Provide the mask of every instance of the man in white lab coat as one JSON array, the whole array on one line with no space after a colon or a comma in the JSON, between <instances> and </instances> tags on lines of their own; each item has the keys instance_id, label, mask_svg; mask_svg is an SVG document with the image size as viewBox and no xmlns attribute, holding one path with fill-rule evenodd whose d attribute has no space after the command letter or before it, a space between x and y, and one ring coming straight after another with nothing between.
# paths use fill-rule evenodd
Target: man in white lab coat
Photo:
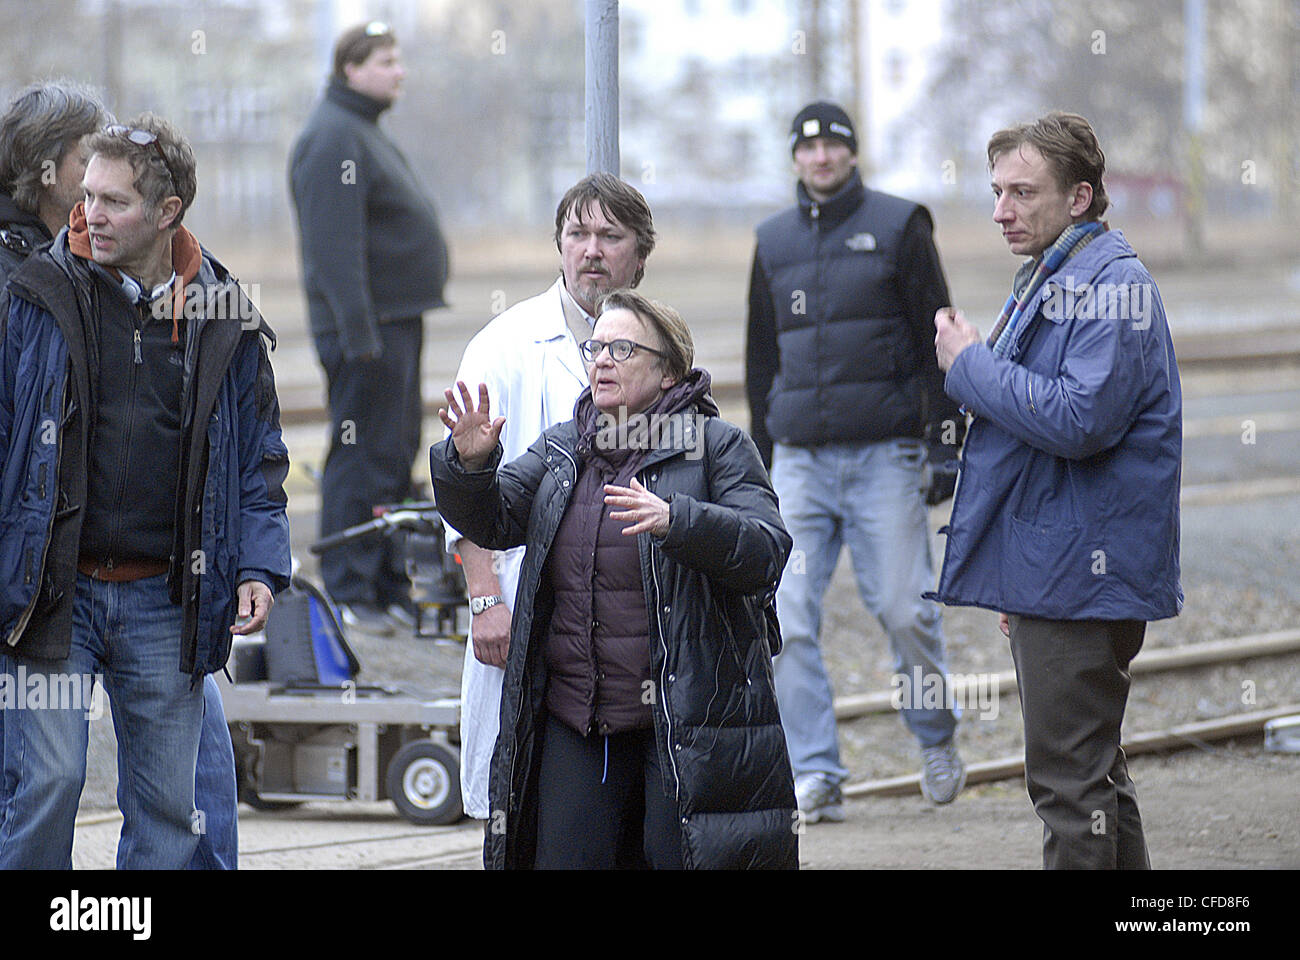
<instances>
[{"instance_id":1,"label":"man in white lab coat","mask_svg":"<svg viewBox=\"0 0 1300 960\"><path fill-rule=\"evenodd\" d=\"M639 191L611 174L590 174L567 191L557 207L555 241L561 256L561 277L542 294L520 302L493 319L467 344L456 378L472 387L487 383L493 415L507 418L500 438L506 463L522 455L546 427L571 419L576 399L589 382L577 345L590 337L597 302L607 291L638 285L656 240L650 208ZM472 618L461 689L461 793L466 814L488 820L488 776L499 725L501 687L509 644L512 611L524 547L497 553L481 549L448 528L447 547L461 555L469 589Z\"/></svg>"}]
</instances>

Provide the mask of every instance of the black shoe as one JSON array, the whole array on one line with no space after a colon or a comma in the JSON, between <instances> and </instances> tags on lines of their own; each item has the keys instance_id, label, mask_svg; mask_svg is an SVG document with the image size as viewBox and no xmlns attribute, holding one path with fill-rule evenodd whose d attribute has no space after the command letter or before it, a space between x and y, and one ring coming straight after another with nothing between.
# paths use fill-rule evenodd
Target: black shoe
<instances>
[{"instance_id":1,"label":"black shoe","mask_svg":"<svg viewBox=\"0 0 1300 960\"><path fill-rule=\"evenodd\" d=\"M394 626L392 621L384 610L373 604L359 603L355 604L343 604L339 607L344 627L376 636L391 636L394 632Z\"/></svg>"}]
</instances>

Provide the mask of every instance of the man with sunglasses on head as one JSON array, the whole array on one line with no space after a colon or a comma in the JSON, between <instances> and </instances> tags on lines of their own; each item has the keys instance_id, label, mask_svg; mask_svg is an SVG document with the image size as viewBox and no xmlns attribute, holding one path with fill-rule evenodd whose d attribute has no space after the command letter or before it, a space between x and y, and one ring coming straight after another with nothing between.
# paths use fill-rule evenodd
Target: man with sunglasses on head
<instances>
[{"instance_id":1,"label":"man with sunglasses on head","mask_svg":"<svg viewBox=\"0 0 1300 960\"><path fill-rule=\"evenodd\" d=\"M70 868L74 823L86 765L88 714L54 698L64 678L101 674L113 706L123 821L117 867L178 869L192 863L207 817L194 800L206 676L224 667L233 638L262 628L275 591L288 584L289 548L283 481L289 461L280 433L273 376L263 339L274 336L225 268L180 224L198 188L193 151L165 120L147 113L125 125L111 125L87 139L83 197L49 247L30 255L10 280L0 342L0 503L0 633L7 662L50 697L44 708L8 711L5 724L4 789L0 797L0 867Z\"/></svg>"},{"instance_id":2,"label":"man with sunglasses on head","mask_svg":"<svg viewBox=\"0 0 1300 960\"><path fill-rule=\"evenodd\" d=\"M85 140L108 122L108 114L95 90L65 80L35 83L17 92L0 122L0 291L25 258L47 245L68 221L74 207L83 200L82 185L87 159ZM196 809L203 812L204 824L190 869L236 869L238 864L237 786L233 751L220 692L211 674L204 681L204 713L195 784ZM16 664L0 652L0 675L16 680ZM3 719L7 710L0 703L0 759L4 755ZM0 295L0 329L8 312ZM4 781L0 778L0 797L4 791ZM10 749L22 749L16 741Z\"/></svg>"},{"instance_id":3,"label":"man with sunglasses on head","mask_svg":"<svg viewBox=\"0 0 1300 960\"><path fill-rule=\"evenodd\" d=\"M554 239L561 257L560 276L546 292L516 304L485 325L466 346L456 379L472 385L487 384L494 414L507 417L500 439L507 462L523 454L544 430L573 416L575 402L589 382L579 345L591 338L597 302L608 291L638 285L656 239L650 207L638 190L609 173L596 173L583 178L566 192L557 206ZM461 555L470 595L471 625L462 680L461 727L461 799L466 813L481 820L494 816L488 808L488 775L499 726L500 703L515 595L524 553L522 546L495 556L448 529L448 548Z\"/></svg>"},{"instance_id":4,"label":"man with sunglasses on head","mask_svg":"<svg viewBox=\"0 0 1300 960\"><path fill-rule=\"evenodd\" d=\"M407 160L377 123L400 96L405 75L395 35L387 25L377 21L348 28L337 40L329 83L293 148L289 181L298 219L303 276L312 335L327 381L331 434L321 482L320 536L372 520L375 505L406 500L412 493L412 470L419 451L423 409L421 395L422 311L444 306L443 291L448 272L448 253L433 204ZM387 538L372 538L341 545L321 555L321 573L327 592L340 605L345 625L382 636L414 625L409 582L402 559Z\"/></svg>"}]
</instances>

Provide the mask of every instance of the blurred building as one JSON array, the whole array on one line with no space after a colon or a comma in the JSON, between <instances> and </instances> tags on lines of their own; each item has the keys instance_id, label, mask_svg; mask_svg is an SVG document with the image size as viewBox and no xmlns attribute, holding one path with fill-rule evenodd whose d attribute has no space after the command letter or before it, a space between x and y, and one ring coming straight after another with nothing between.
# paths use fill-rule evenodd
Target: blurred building
<instances>
[{"instance_id":1,"label":"blurred building","mask_svg":"<svg viewBox=\"0 0 1300 960\"><path fill-rule=\"evenodd\" d=\"M836 99L854 114L860 130L860 161L869 179L882 188L912 193L939 192L943 170L937 159L922 157L916 142L900 136L929 81L931 54L941 38L942 0L847 0L833 3L808 0L624 0L620 3L622 95L622 148L624 175L639 178L656 209L751 213L755 207L788 204L792 180L788 135L790 119L804 103L816 98Z\"/></svg>"},{"instance_id":2,"label":"blurred building","mask_svg":"<svg viewBox=\"0 0 1300 960\"><path fill-rule=\"evenodd\" d=\"M1046 0L1016 5L970 0L620 0L621 170L663 214L743 220L789 202L792 178L786 130L796 109L816 96L839 100L856 116L866 179L884 189L929 200L982 204L987 194L982 145L992 128L1058 106L1079 109L1094 119L1117 174L1135 177L1116 202L1139 201L1157 217L1189 177L1182 109L1185 0L1154 0L1139 7L1124 0ZM0 93L9 94L32 79L61 75L99 86L121 118L149 108L179 121L199 152L200 199L192 215L197 230L260 234L290 227L285 165L290 146L324 84L335 36L350 23L383 18L396 29L408 69L407 94L384 120L453 228L546 223L558 193L584 173L583 0L205 0L0 0ZM1300 177L1300 0L1226 0L1207 4L1200 193L1208 212L1268 215L1295 209Z\"/></svg>"}]
</instances>

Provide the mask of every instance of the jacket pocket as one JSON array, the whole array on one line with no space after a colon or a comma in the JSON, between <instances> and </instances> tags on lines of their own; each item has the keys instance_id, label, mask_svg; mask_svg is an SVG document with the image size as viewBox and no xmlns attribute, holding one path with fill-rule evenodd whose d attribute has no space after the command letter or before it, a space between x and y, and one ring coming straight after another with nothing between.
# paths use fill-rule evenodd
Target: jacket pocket
<instances>
[{"instance_id":1,"label":"jacket pocket","mask_svg":"<svg viewBox=\"0 0 1300 960\"><path fill-rule=\"evenodd\" d=\"M1012 515L1007 528L1008 537L1006 554L1002 559L1003 595L1008 598L1011 609L1025 611L1056 611L1076 602L1089 576L1092 559L1084 541L1084 527L1071 523L1057 524L1030 523Z\"/></svg>"},{"instance_id":2,"label":"jacket pocket","mask_svg":"<svg viewBox=\"0 0 1300 960\"><path fill-rule=\"evenodd\" d=\"M1088 520L1082 513L1070 461L1036 451L1028 457L1019 473L1007 502L1012 519L1032 529L1055 527L1078 528Z\"/></svg>"}]
</instances>

